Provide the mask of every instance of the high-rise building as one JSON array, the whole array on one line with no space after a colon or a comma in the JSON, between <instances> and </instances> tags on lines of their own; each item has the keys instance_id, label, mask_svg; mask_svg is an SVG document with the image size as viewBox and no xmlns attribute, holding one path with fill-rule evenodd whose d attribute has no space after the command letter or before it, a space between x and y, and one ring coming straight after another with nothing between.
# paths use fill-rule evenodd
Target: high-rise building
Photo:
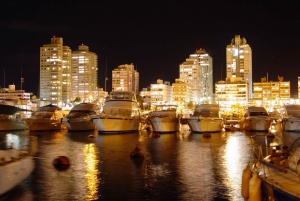
<instances>
[{"instance_id":1,"label":"high-rise building","mask_svg":"<svg viewBox=\"0 0 300 201\"><path fill-rule=\"evenodd\" d=\"M124 65L120 65L112 71L112 87L113 91L133 91L137 94L139 94L139 73L135 70L134 69L134 65L132 64L122 64Z\"/></svg>"},{"instance_id":2,"label":"high-rise building","mask_svg":"<svg viewBox=\"0 0 300 201\"><path fill-rule=\"evenodd\" d=\"M212 79L213 74L212 59L206 52L204 49L200 48L200 49L196 50L194 54L192 54L179 66L180 78L181 79L188 83L192 85L193 97L192 99L197 103L199 103L203 102L207 99L211 99L213 95L213 77Z\"/></svg>"},{"instance_id":3,"label":"high-rise building","mask_svg":"<svg viewBox=\"0 0 300 201\"><path fill-rule=\"evenodd\" d=\"M94 53L89 51L89 47L85 45L81 44L83 45L78 46L78 50L72 52L72 71L71 76L72 84L71 82L72 90L72 94L71 96L72 100L79 98L84 102L89 102L94 98L93 95L94 91L97 91L98 86L98 56Z\"/></svg>"},{"instance_id":4,"label":"high-rise building","mask_svg":"<svg viewBox=\"0 0 300 201\"><path fill-rule=\"evenodd\" d=\"M235 35L235 36L231 41L231 42L226 48L226 66L227 78L237 77L241 77L242 81L245 81L249 83L249 93L250 97L248 98L252 98L252 51L245 38L241 38L240 35Z\"/></svg>"},{"instance_id":5,"label":"high-rise building","mask_svg":"<svg viewBox=\"0 0 300 201\"><path fill-rule=\"evenodd\" d=\"M40 95L40 100L45 102L45 104L51 103L56 104L60 104L67 101L68 99L67 95L70 89L68 85L70 83L63 77L63 73L68 74L68 69L70 62L70 55L71 49L67 46L63 46L63 38L53 36L51 39L51 43L43 45L43 47L40 47L40 92L39 97ZM67 83L64 86L63 83Z\"/></svg>"}]
</instances>

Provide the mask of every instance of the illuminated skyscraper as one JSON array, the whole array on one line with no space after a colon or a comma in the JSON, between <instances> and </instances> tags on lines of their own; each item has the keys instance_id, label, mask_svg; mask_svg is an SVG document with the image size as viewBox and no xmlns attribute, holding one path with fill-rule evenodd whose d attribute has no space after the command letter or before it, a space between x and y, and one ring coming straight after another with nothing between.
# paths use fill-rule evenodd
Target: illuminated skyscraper
<instances>
[{"instance_id":1,"label":"illuminated skyscraper","mask_svg":"<svg viewBox=\"0 0 300 201\"><path fill-rule=\"evenodd\" d=\"M132 64L122 64L124 65L120 65L112 71L112 89L115 91L133 91L137 94L139 94L139 73L135 70L134 69L134 65Z\"/></svg>"},{"instance_id":2,"label":"illuminated skyscraper","mask_svg":"<svg viewBox=\"0 0 300 201\"><path fill-rule=\"evenodd\" d=\"M212 77L213 73L212 62L212 58L208 55L204 49L200 48L200 49L195 51L195 53L190 55L186 60L186 61L181 64L180 65L179 69L180 73L180 79L181 79L188 83L192 85L193 97L192 99L197 103L203 102L212 98L213 94L213 81Z\"/></svg>"},{"instance_id":3,"label":"illuminated skyscraper","mask_svg":"<svg viewBox=\"0 0 300 201\"><path fill-rule=\"evenodd\" d=\"M72 57L72 85L71 83L72 89L72 94L71 96L72 100L79 98L83 101L86 102L90 102L93 97L93 91L97 91L98 75L98 56L94 53L89 51L89 47L88 46L81 44L83 45L78 46L78 50L74 51L73 50Z\"/></svg>"},{"instance_id":4,"label":"illuminated skyscraper","mask_svg":"<svg viewBox=\"0 0 300 201\"><path fill-rule=\"evenodd\" d=\"M240 35L235 35L235 36L231 41L231 42L226 48L226 66L227 78L237 77L241 77L242 81L245 81L249 83L249 90L248 94L251 96L248 98L252 98L252 51L245 38L240 38Z\"/></svg>"},{"instance_id":5,"label":"illuminated skyscraper","mask_svg":"<svg viewBox=\"0 0 300 201\"><path fill-rule=\"evenodd\" d=\"M68 79L70 67L71 51L68 46L63 46L63 38L55 36L51 38L51 44L46 44L40 47L40 92L39 96L41 101L43 101L47 104L51 103L56 104L60 104L64 102L68 101L68 94L70 91L70 83Z\"/></svg>"}]
</instances>

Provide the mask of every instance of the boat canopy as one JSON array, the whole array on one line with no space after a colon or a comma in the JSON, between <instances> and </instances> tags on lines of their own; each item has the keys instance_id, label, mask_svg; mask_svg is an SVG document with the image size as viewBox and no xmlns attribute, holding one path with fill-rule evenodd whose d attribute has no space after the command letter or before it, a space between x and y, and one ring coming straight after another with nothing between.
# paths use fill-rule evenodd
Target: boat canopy
<instances>
[{"instance_id":1,"label":"boat canopy","mask_svg":"<svg viewBox=\"0 0 300 201\"><path fill-rule=\"evenodd\" d=\"M45 106L40 107L37 111L40 111L38 112L43 111L54 112L58 110L63 110L61 108L55 105L50 104Z\"/></svg>"},{"instance_id":2,"label":"boat canopy","mask_svg":"<svg viewBox=\"0 0 300 201\"><path fill-rule=\"evenodd\" d=\"M29 110L28 110L20 108L10 105L0 104L0 114L12 115L20 111L31 111Z\"/></svg>"}]
</instances>

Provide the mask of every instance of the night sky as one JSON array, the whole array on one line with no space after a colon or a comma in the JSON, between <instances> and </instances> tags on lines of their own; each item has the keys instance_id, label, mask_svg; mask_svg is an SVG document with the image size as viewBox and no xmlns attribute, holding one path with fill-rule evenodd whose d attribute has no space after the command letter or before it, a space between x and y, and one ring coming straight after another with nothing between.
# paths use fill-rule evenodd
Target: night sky
<instances>
[{"instance_id":1,"label":"night sky","mask_svg":"<svg viewBox=\"0 0 300 201\"><path fill-rule=\"evenodd\" d=\"M277 76L283 76L284 80L291 81L291 96L297 95L297 78L300 74L300 1L255 1L213 0L175 1L163 0L159 1L143 0L130 1L124 0L116 1L112 0L104 1L96 0L90 1L68 0L54 1L26 0L22 1L2 0L0 8L0 34L1 38L0 59L0 87L16 84L16 90L21 88L20 80L21 76L26 80L21 87L27 92L38 94L39 86L39 48L45 44L49 44L52 36L62 37L65 45L75 51L81 43L89 46L91 52L95 52L98 56L99 80L99 87L104 88L105 69L107 57L107 70L108 74L107 91L111 91L111 71L120 65L133 63L140 74L140 90L161 79L173 83L179 76L179 65L198 48L204 48L213 59L213 77L215 82L226 78L226 47L235 35L244 36L252 49L253 71L253 82L259 82L260 78L268 75L269 80L277 81Z\"/></svg>"}]
</instances>

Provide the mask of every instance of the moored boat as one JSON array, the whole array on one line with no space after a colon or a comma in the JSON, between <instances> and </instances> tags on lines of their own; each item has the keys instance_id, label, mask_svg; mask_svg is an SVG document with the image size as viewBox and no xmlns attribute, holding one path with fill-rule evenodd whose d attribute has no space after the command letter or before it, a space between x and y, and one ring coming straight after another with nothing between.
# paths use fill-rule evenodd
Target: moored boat
<instances>
[{"instance_id":1,"label":"moored boat","mask_svg":"<svg viewBox=\"0 0 300 201\"><path fill-rule=\"evenodd\" d=\"M61 130L62 128L62 124L61 120L63 117L63 112L61 108L55 105L49 104L50 105L43 106L33 113L31 117L25 119L27 124L30 131L44 131L57 130Z\"/></svg>"},{"instance_id":2,"label":"moored boat","mask_svg":"<svg viewBox=\"0 0 300 201\"><path fill-rule=\"evenodd\" d=\"M25 121L21 116L21 115L18 113L23 112L28 110L23 109L10 105L8 105L0 104L0 131L4 131L23 130L27 130L28 128L28 127Z\"/></svg>"},{"instance_id":3,"label":"moored boat","mask_svg":"<svg viewBox=\"0 0 300 201\"><path fill-rule=\"evenodd\" d=\"M151 124L151 129L152 127L153 132L164 133L170 133L179 131L180 125L180 121L176 109L177 111L177 105L161 104L157 105L155 105L155 109L151 112L148 115L148 120Z\"/></svg>"},{"instance_id":4,"label":"moored boat","mask_svg":"<svg viewBox=\"0 0 300 201\"><path fill-rule=\"evenodd\" d=\"M202 104L196 106L195 111L191 117L187 118L186 119L187 122L192 132L197 133L218 132L220 132L223 128L223 118L220 117L219 111L220 109L218 104Z\"/></svg>"},{"instance_id":5,"label":"moored boat","mask_svg":"<svg viewBox=\"0 0 300 201\"><path fill-rule=\"evenodd\" d=\"M282 149L278 149L278 147L266 147L267 151L263 154L263 149L261 146L257 146L253 145L253 153L256 159L254 163L252 168L253 176L257 175L260 180L256 182L261 182L261 190L264 198L271 200L280 200L299 201L300 199L299 188L300 190L300 176L299 178L300 167L299 163L300 157L300 148L299 146L292 150L287 146L283 146ZM268 150L267 148L271 148L273 150Z\"/></svg>"},{"instance_id":6,"label":"moored boat","mask_svg":"<svg viewBox=\"0 0 300 201\"><path fill-rule=\"evenodd\" d=\"M30 148L29 152L15 149L12 147L8 149L2 150L0 150L0 195L2 195L6 193L14 188L22 182L31 174L34 169L35 166L33 156L36 153L37 149L37 138L32 136L30 139Z\"/></svg>"},{"instance_id":7,"label":"moored boat","mask_svg":"<svg viewBox=\"0 0 300 201\"><path fill-rule=\"evenodd\" d=\"M95 115L99 113L100 109L98 105L91 103L81 103L77 105L76 105L70 110L69 114L65 116L62 120L62 122L66 127L69 131L80 131L95 130L95 125L91 120L90 115Z\"/></svg>"},{"instance_id":8,"label":"moored boat","mask_svg":"<svg viewBox=\"0 0 300 201\"><path fill-rule=\"evenodd\" d=\"M285 131L300 132L300 105L284 105L285 113L283 118L282 119L282 129Z\"/></svg>"},{"instance_id":9,"label":"moored boat","mask_svg":"<svg viewBox=\"0 0 300 201\"><path fill-rule=\"evenodd\" d=\"M99 133L122 133L137 132L139 128L140 122L140 109L136 97L135 93L132 91L112 91L107 98L103 107L103 111L99 114L94 115L90 115L92 121L95 125Z\"/></svg>"},{"instance_id":10,"label":"moored boat","mask_svg":"<svg viewBox=\"0 0 300 201\"><path fill-rule=\"evenodd\" d=\"M248 106L246 113L244 117L243 124L243 129L247 131L268 131L273 120L269 115L265 108L264 107L250 106L249 108Z\"/></svg>"}]
</instances>

